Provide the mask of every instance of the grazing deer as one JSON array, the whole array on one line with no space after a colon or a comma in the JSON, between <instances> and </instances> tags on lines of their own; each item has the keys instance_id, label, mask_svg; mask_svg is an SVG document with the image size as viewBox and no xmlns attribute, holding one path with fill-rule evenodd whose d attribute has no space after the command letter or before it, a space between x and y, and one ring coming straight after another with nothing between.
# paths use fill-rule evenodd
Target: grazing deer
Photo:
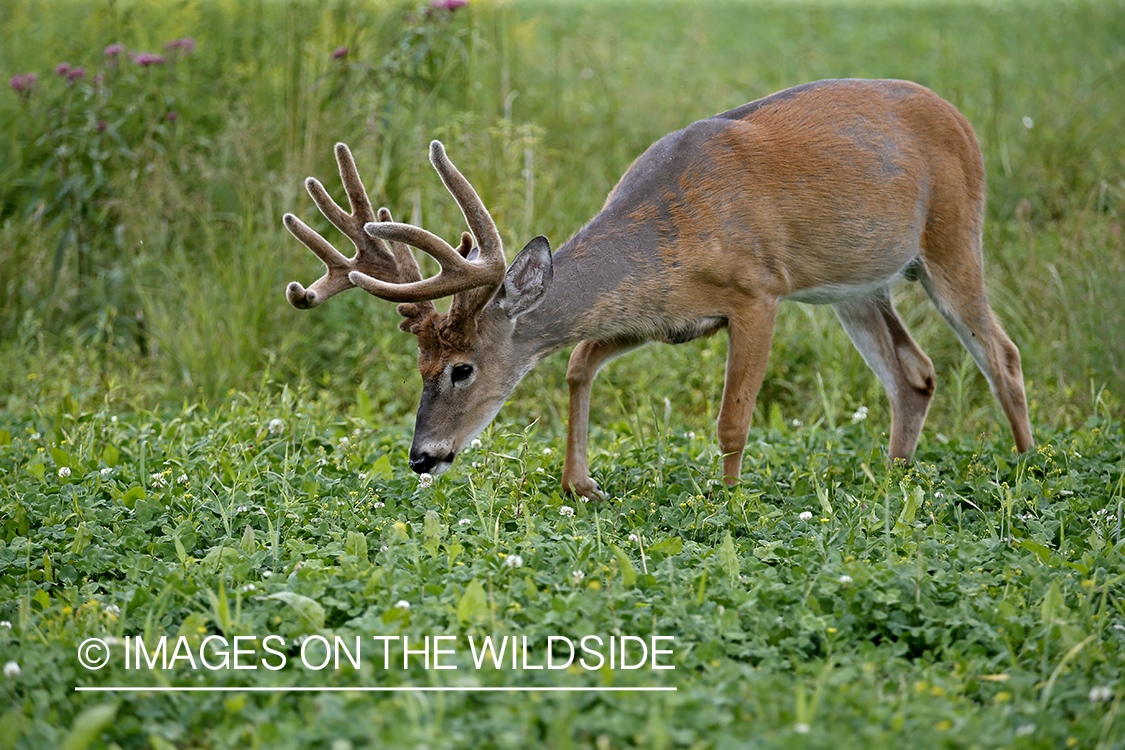
<instances>
[{"instance_id":1,"label":"grazing deer","mask_svg":"<svg viewBox=\"0 0 1125 750\"><path fill-rule=\"evenodd\" d=\"M986 301L981 246L985 186L981 152L969 123L954 107L921 85L895 80L831 80L801 85L695 123L658 141L637 159L610 194L601 211L554 255L545 237L533 238L508 267L498 230L472 186L450 162L441 143L431 142L430 161L459 205L469 226L456 249L421 227L393 222L388 210L373 211L347 146L337 143L335 155L353 213L344 213L315 178L305 184L320 211L355 244L357 252L350 260L292 214L285 214L284 225L325 263L328 272L308 289L293 281L286 290L291 305L305 310L354 285L398 305L402 330L416 334L423 387L409 461L414 472L437 474L448 468L459 450L488 425L523 376L550 353L576 343L565 375L571 394L563 489L594 499L602 496L589 473L586 444L592 380L604 362L650 340L679 344L727 327L730 339L717 435L727 484L736 484L755 400L763 379L779 301L832 304L849 337L885 387L892 409L889 455L909 459L916 446L935 387L933 364L908 333L892 304L890 286L900 277L919 281L977 363L1007 416L1019 452L1032 446L1018 349L1005 333ZM424 280L407 244L437 259L441 272ZM448 315L436 312L432 300L453 295Z\"/></svg>"}]
</instances>

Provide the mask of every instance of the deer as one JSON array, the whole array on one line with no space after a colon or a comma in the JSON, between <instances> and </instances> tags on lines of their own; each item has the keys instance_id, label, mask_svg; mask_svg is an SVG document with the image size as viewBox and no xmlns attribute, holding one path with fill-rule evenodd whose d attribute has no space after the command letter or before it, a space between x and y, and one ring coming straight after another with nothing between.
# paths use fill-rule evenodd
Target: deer
<instances>
[{"instance_id":1,"label":"deer","mask_svg":"<svg viewBox=\"0 0 1125 750\"><path fill-rule=\"evenodd\" d=\"M429 159L469 225L456 248L420 226L395 222L386 207L374 213L349 148L338 142L334 152L351 213L344 212L315 177L306 179L306 189L323 215L356 246L350 259L290 212L283 223L328 269L309 289L291 281L285 292L292 307L308 310L353 286L397 305L402 330L416 335L422 389L408 462L413 472L438 475L450 466L461 449L488 426L522 378L549 354L573 345L566 372L569 397L566 451L560 483L565 492L595 501L604 495L590 474L587 447L592 382L602 365L647 342L683 343L727 329L729 340L717 430L724 482L737 486L755 402L764 378L778 307L782 301L830 305L863 359L881 382L891 406L888 458L911 460L935 391L935 367L904 326L892 302L891 287L901 279L918 282L980 368L1008 421L1019 453L1033 446L1019 352L987 302L981 247L986 184L981 149L969 122L953 105L919 84L902 80L819 80L791 88L691 124L659 140L637 158L609 194L601 211L554 253L546 236L535 236L508 264L498 229L474 188L449 159L440 141L430 143ZM441 269L424 279L410 247L434 257ZM436 312L433 300L451 296L448 313Z\"/></svg>"}]
</instances>

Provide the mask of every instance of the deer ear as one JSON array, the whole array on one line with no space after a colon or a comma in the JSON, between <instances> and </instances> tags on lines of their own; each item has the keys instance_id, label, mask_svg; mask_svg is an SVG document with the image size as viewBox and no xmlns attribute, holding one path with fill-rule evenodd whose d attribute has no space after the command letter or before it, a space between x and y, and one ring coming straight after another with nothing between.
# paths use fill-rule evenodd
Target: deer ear
<instances>
[{"instance_id":1,"label":"deer ear","mask_svg":"<svg viewBox=\"0 0 1125 750\"><path fill-rule=\"evenodd\" d=\"M503 284L498 295L498 304L511 320L533 309L542 299L552 279L553 269L551 247L546 237L538 236L531 240L513 261L507 270Z\"/></svg>"}]
</instances>

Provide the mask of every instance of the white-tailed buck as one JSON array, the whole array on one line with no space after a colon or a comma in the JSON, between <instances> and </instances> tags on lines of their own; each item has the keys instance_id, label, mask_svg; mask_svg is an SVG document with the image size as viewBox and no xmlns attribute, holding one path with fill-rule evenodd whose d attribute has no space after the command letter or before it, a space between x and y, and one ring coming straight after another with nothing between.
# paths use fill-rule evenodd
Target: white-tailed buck
<instances>
[{"instance_id":1,"label":"white-tailed buck","mask_svg":"<svg viewBox=\"0 0 1125 750\"><path fill-rule=\"evenodd\" d=\"M394 222L386 208L374 214L347 146L338 143L335 157L353 213L344 213L315 178L307 179L307 189L321 212L355 244L357 252L350 260L291 213L283 218L288 229L323 261L329 271L308 289L292 281L286 295L296 308L309 309L353 285L399 305L403 330L417 335L423 387L409 461L413 471L439 474L490 421L525 374L550 353L576 343L566 374L571 396L563 489L591 498L602 496L589 473L586 442L592 380L605 361L650 340L681 343L728 328L729 346L717 433L726 481L736 483L755 401L762 383L779 301L832 304L849 337L885 387L892 409L889 455L908 459L915 449L934 390L934 367L904 327L891 302L890 287L900 277L919 281L980 367L1007 416L1019 452L1032 446L1018 349L1005 333L986 301L981 244L985 188L981 151L968 121L951 105L921 85L895 80L832 80L798 86L690 125L659 140L631 165L596 216L553 255L546 237L536 237L507 265L500 234L474 189L448 159L440 142L431 143L430 159L470 227L455 248L423 228ZM424 280L407 244L437 259L441 272ZM448 315L436 312L432 300L453 295Z\"/></svg>"}]
</instances>

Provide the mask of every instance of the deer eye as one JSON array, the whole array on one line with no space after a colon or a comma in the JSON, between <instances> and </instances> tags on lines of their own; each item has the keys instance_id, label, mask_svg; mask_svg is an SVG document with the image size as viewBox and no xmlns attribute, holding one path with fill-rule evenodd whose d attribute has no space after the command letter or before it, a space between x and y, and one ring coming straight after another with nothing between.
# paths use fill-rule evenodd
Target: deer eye
<instances>
[{"instance_id":1,"label":"deer eye","mask_svg":"<svg viewBox=\"0 0 1125 750\"><path fill-rule=\"evenodd\" d=\"M462 363L454 365L451 371L451 380L453 384L457 384L466 380L473 374L473 369L472 365Z\"/></svg>"}]
</instances>

